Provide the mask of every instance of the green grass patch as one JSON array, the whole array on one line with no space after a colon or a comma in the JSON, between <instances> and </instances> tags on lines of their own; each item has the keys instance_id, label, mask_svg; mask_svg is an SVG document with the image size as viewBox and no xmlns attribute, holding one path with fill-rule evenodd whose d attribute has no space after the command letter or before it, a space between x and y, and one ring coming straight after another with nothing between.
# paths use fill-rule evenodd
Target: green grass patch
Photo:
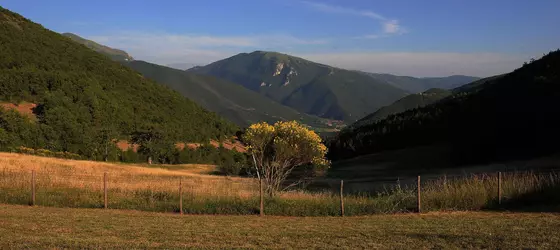
<instances>
[{"instance_id":1,"label":"green grass patch","mask_svg":"<svg viewBox=\"0 0 560 250\"><path fill-rule=\"evenodd\" d=\"M262 218L257 216L189 216L121 210L80 209L0 205L0 249L23 248L40 249L66 248L75 249L144 249L153 248L176 249L180 248L229 249L235 248L256 249L411 249L556 249L560 243L560 235L556 232L560 225L560 215L547 213L466 212L365 216L361 217L276 217L270 216Z\"/></svg>"}]
</instances>

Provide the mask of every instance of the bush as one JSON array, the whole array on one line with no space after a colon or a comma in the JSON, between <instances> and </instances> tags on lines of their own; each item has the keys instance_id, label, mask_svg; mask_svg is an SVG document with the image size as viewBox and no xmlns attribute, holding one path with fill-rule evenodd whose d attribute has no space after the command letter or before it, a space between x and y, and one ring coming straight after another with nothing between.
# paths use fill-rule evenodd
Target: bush
<instances>
[{"instance_id":1,"label":"bush","mask_svg":"<svg viewBox=\"0 0 560 250\"><path fill-rule=\"evenodd\" d=\"M220 172L226 175L231 176L239 176L244 168L244 166L243 164L239 162L235 162L231 161L231 162L222 163L222 164L218 166Z\"/></svg>"},{"instance_id":2,"label":"bush","mask_svg":"<svg viewBox=\"0 0 560 250\"><path fill-rule=\"evenodd\" d=\"M132 163L144 162L144 161L140 155L132 149L130 148L127 150L122 152L121 155L120 160L121 162Z\"/></svg>"},{"instance_id":3,"label":"bush","mask_svg":"<svg viewBox=\"0 0 560 250\"><path fill-rule=\"evenodd\" d=\"M41 156L46 157L53 157L66 159L81 160L86 159L86 158L80 155L68 152L53 152L49 150L45 149L37 149L29 148L21 146L22 147L12 148L10 151L12 152L25 154Z\"/></svg>"}]
</instances>

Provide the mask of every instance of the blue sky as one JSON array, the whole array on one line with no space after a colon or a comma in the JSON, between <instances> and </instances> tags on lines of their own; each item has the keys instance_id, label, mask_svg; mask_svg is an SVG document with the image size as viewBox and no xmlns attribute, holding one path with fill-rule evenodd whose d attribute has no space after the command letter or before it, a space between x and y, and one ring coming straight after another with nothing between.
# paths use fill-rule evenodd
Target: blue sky
<instances>
[{"instance_id":1,"label":"blue sky","mask_svg":"<svg viewBox=\"0 0 560 250\"><path fill-rule=\"evenodd\" d=\"M560 31L557 27L560 23L560 1L554 0L524 1L504 0L432 0L428 1L408 0L377 1L373 0L283 0L279 1L263 0L148 1L110 0L85 1L67 0L3 0L0 5L58 32L71 32L107 45L125 50L136 58L161 64L180 63L204 64L240 53L256 50L267 50L283 52L339 67L377 72L419 76L439 76L457 74L487 76L508 72L521 65L524 61L560 47Z\"/></svg>"}]
</instances>

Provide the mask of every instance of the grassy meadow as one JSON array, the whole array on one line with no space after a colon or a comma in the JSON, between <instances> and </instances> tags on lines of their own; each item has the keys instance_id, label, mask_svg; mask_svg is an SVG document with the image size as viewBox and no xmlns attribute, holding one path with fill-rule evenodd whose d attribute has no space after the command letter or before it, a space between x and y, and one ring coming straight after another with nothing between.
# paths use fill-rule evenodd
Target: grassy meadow
<instances>
[{"instance_id":1,"label":"grassy meadow","mask_svg":"<svg viewBox=\"0 0 560 250\"><path fill-rule=\"evenodd\" d=\"M560 243L560 235L556 232L560 226L560 215L549 213L442 212L422 214L379 215L352 217L282 217L270 216L263 218L256 216L208 216L180 215L122 210L112 210L34 207L15 205L0 205L0 249L75 249L146 249L150 248L167 249L189 248L204 249L405 249L411 248L426 249L556 249Z\"/></svg>"},{"instance_id":2,"label":"grassy meadow","mask_svg":"<svg viewBox=\"0 0 560 250\"><path fill-rule=\"evenodd\" d=\"M258 184L254 179L211 175L215 170L215 166L203 165L193 165L153 166L69 160L0 152L0 203L26 205L31 201L31 171L36 170L36 205L52 207L95 208L103 208L103 173L108 172L108 206L112 209L123 209L162 212L179 212L179 182L183 185L183 212L189 214L218 214L241 215L258 214ZM533 174L505 174L503 178L503 203L498 205L497 177L488 175L443 181L442 179L424 182L422 189L422 211L459 211L493 209L525 209L553 211L559 211L560 176L556 174L539 175ZM321 192L299 191L285 192L274 198L265 198L265 213L269 215L296 216L336 216L340 214L340 202L338 193L326 190ZM359 194L346 194L345 199L345 214L351 216L367 215L382 213L395 213L412 212L416 210L416 188L409 186L391 188L377 193Z\"/></svg>"}]
</instances>

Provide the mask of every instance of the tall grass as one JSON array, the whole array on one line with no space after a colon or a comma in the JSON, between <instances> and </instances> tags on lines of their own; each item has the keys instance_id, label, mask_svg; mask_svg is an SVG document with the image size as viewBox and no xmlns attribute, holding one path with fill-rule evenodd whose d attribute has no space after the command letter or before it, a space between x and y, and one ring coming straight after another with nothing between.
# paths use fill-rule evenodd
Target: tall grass
<instances>
[{"instance_id":1,"label":"tall grass","mask_svg":"<svg viewBox=\"0 0 560 250\"><path fill-rule=\"evenodd\" d=\"M148 167L140 165L113 164L100 162L66 160L16 154L0 153L0 203L21 204L28 204L30 200L31 171L35 169L37 192L36 204L42 206L103 208L103 173L107 171L109 179L108 195L110 208L168 212L179 212L179 181L183 183L183 209L185 213L198 214L258 214L258 185L254 179L217 176L205 174L214 171L213 166L199 165L189 165L175 166L170 169ZM472 177L446 181L440 180L429 181L422 186L423 211L498 209L539 204L559 205L557 192L560 192L560 176L555 174L541 175L526 173L524 174L505 174L503 180L503 204L497 205L497 178L493 176ZM340 214L339 195L328 191L320 192L293 191L281 193L278 197L265 199L265 213L271 215L308 216L335 216ZM416 191L414 187L397 187L373 194L354 194L345 196L345 214L350 215L364 215L378 213L394 213L415 211L416 205Z\"/></svg>"}]
</instances>

